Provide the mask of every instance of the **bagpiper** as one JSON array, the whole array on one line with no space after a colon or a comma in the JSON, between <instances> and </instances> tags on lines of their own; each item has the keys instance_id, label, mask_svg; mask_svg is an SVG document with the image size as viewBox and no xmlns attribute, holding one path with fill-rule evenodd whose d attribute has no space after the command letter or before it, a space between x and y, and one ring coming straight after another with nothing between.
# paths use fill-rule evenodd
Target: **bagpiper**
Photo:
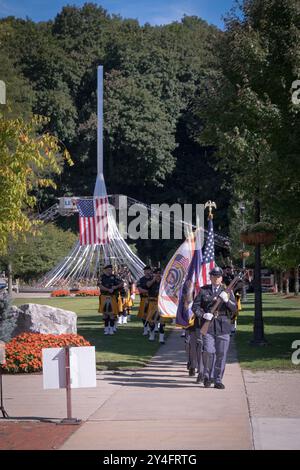
<instances>
[{"instance_id":1,"label":"bagpiper","mask_svg":"<svg viewBox=\"0 0 300 470\"><path fill-rule=\"evenodd\" d=\"M143 268L144 276L140 278L137 284L137 288L140 296L140 303L138 313L136 317L142 319L143 325L143 336L147 336L149 332L149 328L148 323L146 320L147 311L148 307L148 292L149 288L147 286L147 282L153 279L152 268L148 265Z\"/></svg>"},{"instance_id":2,"label":"bagpiper","mask_svg":"<svg viewBox=\"0 0 300 470\"><path fill-rule=\"evenodd\" d=\"M161 269L157 268L153 270L153 278L146 283L148 290L148 304L146 320L149 324L150 331L149 338L150 342L155 340L156 325L160 324L159 325L159 343L164 344L164 330L165 324L164 322L160 322L160 318L158 308L158 298L161 279Z\"/></svg>"},{"instance_id":3,"label":"bagpiper","mask_svg":"<svg viewBox=\"0 0 300 470\"><path fill-rule=\"evenodd\" d=\"M99 304L99 313L103 313L104 325L104 335L113 335L116 330L116 321L120 312L122 312L122 303L120 295L120 291L123 287L123 281L119 278L113 274L113 268L111 264L109 264L104 267L103 272L99 280L98 285L100 289Z\"/></svg>"}]
</instances>

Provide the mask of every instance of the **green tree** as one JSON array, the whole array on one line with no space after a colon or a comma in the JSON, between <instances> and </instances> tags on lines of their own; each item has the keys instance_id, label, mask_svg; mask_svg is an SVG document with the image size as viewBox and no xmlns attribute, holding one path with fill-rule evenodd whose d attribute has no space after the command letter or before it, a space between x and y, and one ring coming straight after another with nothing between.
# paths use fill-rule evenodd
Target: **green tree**
<instances>
[{"instance_id":1,"label":"green tree","mask_svg":"<svg viewBox=\"0 0 300 470\"><path fill-rule=\"evenodd\" d=\"M231 14L226 21L226 30L217 44L217 48L220 65L219 78L210 83L205 92L201 94L195 107L197 119L206 125L206 130L197 137L218 146L218 169L229 174L234 187L234 192L252 205L254 222L258 222L262 219L276 221L286 208L286 204L296 204L299 199L299 165L296 166L296 147L299 143L299 115L292 105L290 89L293 79L300 66L299 55L300 34L299 25L299 9L296 1L278 0L245 0L241 7L241 15ZM260 281L260 245L256 249L256 325L262 325ZM287 215L284 222L286 230L290 225L294 216ZM257 336L263 341L263 327ZM282 181L282 174L287 175L287 183Z\"/></svg>"},{"instance_id":2,"label":"green tree","mask_svg":"<svg viewBox=\"0 0 300 470\"><path fill-rule=\"evenodd\" d=\"M36 199L32 192L41 187L53 186L54 182L51 178L53 174L61 172L63 158L71 164L70 156L66 150L62 152L57 139L48 133L38 135L38 128L46 122L45 118L38 116L33 117L26 123L22 118L14 119L3 118L0 114L0 198L2 202L0 210L0 253L5 254L10 243L36 228L38 224L30 215L28 209L34 207Z\"/></svg>"},{"instance_id":3,"label":"green tree","mask_svg":"<svg viewBox=\"0 0 300 470\"><path fill-rule=\"evenodd\" d=\"M9 249L9 253L5 256L0 257L0 264L4 270L8 270L8 264L11 263L13 272L15 278L19 278L26 283L37 279L50 270L56 265L58 261L65 257L77 240L77 236L73 233L69 231L64 231L51 223L39 227L39 233L35 235L29 234L24 241L20 241L17 243L11 243Z\"/></svg>"}]
</instances>

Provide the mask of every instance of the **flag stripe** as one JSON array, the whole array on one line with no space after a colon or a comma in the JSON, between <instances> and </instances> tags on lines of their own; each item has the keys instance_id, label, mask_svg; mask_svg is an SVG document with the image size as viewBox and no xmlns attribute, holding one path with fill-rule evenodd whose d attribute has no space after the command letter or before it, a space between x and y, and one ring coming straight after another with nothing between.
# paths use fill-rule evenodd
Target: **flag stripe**
<instances>
[{"instance_id":1,"label":"flag stripe","mask_svg":"<svg viewBox=\"0 0 300 470\"><path fill-rule=\"evenodd\" d=\"M77 200L77 204L79 215L79 231L80 235L79 239L81 245L95 245L104 244L109 242L108 231L108 197L100 197L102 198L85 199Z\"/></svg>"}]
</instances>

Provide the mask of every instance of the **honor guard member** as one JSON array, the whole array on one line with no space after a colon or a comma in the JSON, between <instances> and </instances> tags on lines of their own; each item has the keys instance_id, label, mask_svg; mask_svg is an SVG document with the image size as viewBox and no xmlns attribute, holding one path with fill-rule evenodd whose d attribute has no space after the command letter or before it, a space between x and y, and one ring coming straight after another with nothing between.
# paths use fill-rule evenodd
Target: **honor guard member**
<instances>
[{"instance_id":1,"label":"honor guard member","mask_svg":"<svg viewBox=\"0 0 300 470\"><path fill-rule=\"evenodd\" d=\"M150 330L149 338L150 342L155 340L155 328L158 323L160 318L158 310L158 298L160 286L161 278L161 272L159 268L153 269L153 278L146 283L148 290L148 304L146 321L149 322L149 326ZM162 322L160 322L159 327L159 342L164 345L164 330L165 324Z\"/></svg>"},{"instance_id":2,"label":"honor guard member","mask_svg":"<svg viewBox=\"0 0 300 470\"><path fill-rule=\"evenodd\" d=\"M113 265L109 264L104 267L102 275L99 282L100 291L99 304L99 312L103 314L104 324L105 324L104 333L106 335L113 335L115 330L115 321L118 317L120 310L122 313L122 307L120 295L120 290L123 286L123 281L112 273L112 266Z\"/></svg>"},{"instance_id":3,"label":"honor guard member","mask_svg":"<svg viewBox=\"0 0 300 470\"><path fill-rule=\"evenodd\" d=\"M211 383L211 372L215 354L214 374L213 372L214 387L218 389L224 389L225 387L222 382L225 369L227 353L230 341L231 321L237 310L237 306L233 291L229 295L222 284L222 279L223 271L220 267L215 267L210 271L211 285L204 285L194 301L192 308L195 315L200 321L200 326L204 320L211 320L207 335L203 335L203 363L204 387L210 387ZM215 317L210 311L219 296L222 300Z\"/></svg>"},{"instance_id":4,"label":"honor guard member","mask_svg":"<svg viewBox=\"0 0 300 470\"><path fill-rule=\"evenodd\" d=\"M143 268L144 276L140 278L137 284L137 288L140 296L140 304L138 313L136 318L141 318L143 323L143 336L147 336L149 332L149 326L146 320L147 311L148 307L148 291L147 282L153 279L152 268L148 265Z\"/></svg>"},{"instance_id":5,"label":"honor guard member","mask_svg":"<svg viewBox=\"0 0 300 470\"><path fill-rule=\"evenodd\" d=\"M186 328L185 333L185 347L187 355L187 368L189 372L189 376L195 376L197 369L197 378L196 383L199 383L203 381L203 365L202 356L203 342L202 335L200 331L200 320L196 317L192 326Z\"/></svg>"},{"instance_id":6,"label":"honor guard member","mask_svg":"<svg viewBox=\"0 0 300 470\"><path fill-rule=\"evenodd\" d=\"M235 315L232 319L231 334L235 334L237 327L237 318L239 313L242 309L241 300L241 296L243 284L242 281L238 282L234 289L234 293L237 304L237 311ZM224 268L223 275L223 283L228 287L230 283L234 278L235 276L234 274L231 266L227 266Z\"/></svg>"}]
</instances>

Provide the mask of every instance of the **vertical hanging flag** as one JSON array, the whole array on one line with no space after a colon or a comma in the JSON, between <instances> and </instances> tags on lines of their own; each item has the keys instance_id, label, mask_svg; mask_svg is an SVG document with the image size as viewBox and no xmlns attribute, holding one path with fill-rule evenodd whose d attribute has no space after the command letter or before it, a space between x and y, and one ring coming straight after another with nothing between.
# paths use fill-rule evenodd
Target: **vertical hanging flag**
<instances>
[{"instance_id":1,"label":"vertical hanging flag","mask_svg":"<svg viewBox=\"0 0 300 470\"><path fill-rule=\"evenodd\" d=\"M194 234L190 241L192 245L191 250L193 254L184 282L180 291L177 311L176 316L176 324L186 327L192 324L194 315L191 309L194 299L199 292L202 284L202 255L200 235L200 230L198 229Z\"/></svg>"},{"instance_id":2,"label":"vertical hanging flag","mask_svg":"<svg viewBox=\"0 0 300 470\"><path fill-rule=\"evenodd\" d=\"M193 256L193 245L188 237L180 246L172 257L165 269L163 275L160 286L158 301L158 307L161 316L165 318L176 318L176 314L178 305L179 294Z\"/></svg>"},{"instance_id":3,"label":"vertical hanging flag","mask_svg":"<svg viewBox=\"0 0 300 470\"><path fill-rule=\"evenodd\" d=\"M109 243L108 228L108 198L107 197L95 197L92 199L81 199L77 200L77 204L79 216L80 245L97 245Z\"/></svg>"},{"instance_id":4,"label":"vertical hanging flag","mask_svg":"<svg viewBox=\"0 0 300 470\"><path fill-rule=\"evenodd\" d=\"M213 223L212 218L209 217L208 222L208 234L203 254L203 262L201 272L201 281L200 285L202 286L211 283L209 273L215 265L214 250L214 236Z\"/></svg>"}]
</instances>

